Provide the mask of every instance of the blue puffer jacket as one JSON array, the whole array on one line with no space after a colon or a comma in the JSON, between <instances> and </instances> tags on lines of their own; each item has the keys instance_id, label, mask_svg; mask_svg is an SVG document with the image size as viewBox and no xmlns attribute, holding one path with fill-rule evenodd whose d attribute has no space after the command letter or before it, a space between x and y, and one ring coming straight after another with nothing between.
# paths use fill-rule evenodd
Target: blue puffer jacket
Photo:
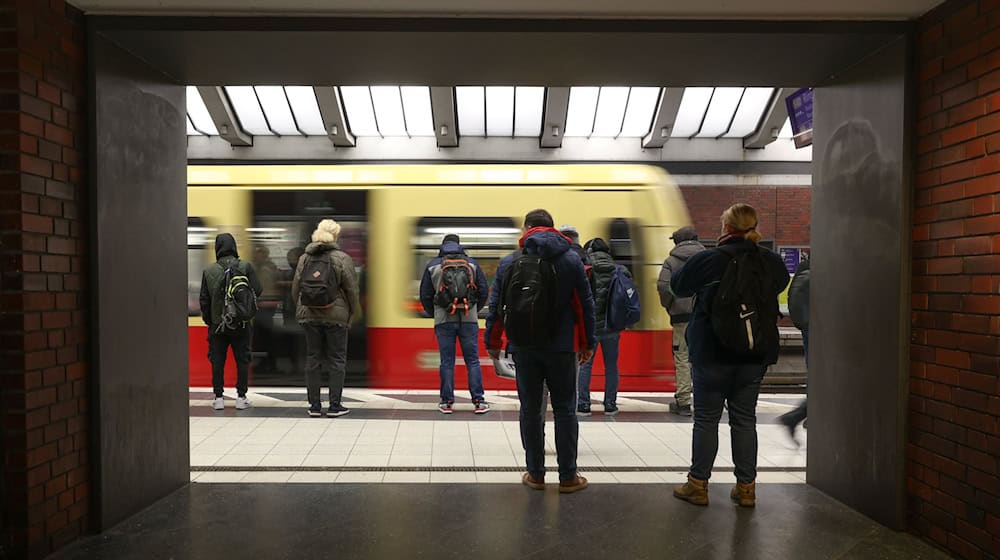
<instances>
[{"instance_id":1,"label":"blue puffer jacket","mask_svg":"<svg viewBox=\"0 0 1000 560\"><path fill-rule=\"evenodd\" d=\"M704 367L713 364L742 364L745 360L735 356L722 346L712 326L709 310L730 257L718 250L706 250L696 254L689 259L683 268L673 273L670 284L672 291L679 297L696 296L694 311L686 332L690 361L694 365ZM784 263L780 257L765 248L761 248L771 273L771 287L776 308L778 296L789 282L789 275ZM723 242L722 245L731 245L739 251L747 251L753 248L753 243L741 237L733 237ZM763 365L771 365L777 362L777 349L773 354L765 357Z\"/></svg>"},{"instance_id":2,"label":"blue puffer jacket","mask_svg":"<svg viewBox=\"0 0 1000 560\"><path fill-rule=\"evenodd\" d=\"M419 291L421 304L426 314L434 317L436 326L447 322L476 322L478 318L478 310L484 307L487 303L488 293L487 279L482 269L474 259L468 257L464 248L459 243L448 241L441 245L438 257L431 260L425 268L422 278ZM470 310L468 315L458 314L450 314L443 308L434 305L434 297L441 284L441 265L445 255L465 255L475 272L475 282L478 288L478 300L474 302L475 308Z\"/></svg>"},{"instance_id":3,"label":"blue puffer jacket","mask_svg":"<svg viewBox=\"0 0 1000 560\"><path fill-rule=\"evenodd\" d=\"M596 346L594 301L583 263L578 255L570 249L570 240L553 228L533 228L524 234L519 245L530 253L539 255L553 264L559 282L556 304L558 311L555 337L544 347L531 349L552 352L573 352ZM486 344L489 349L501 349L504 327L500 312L504 274L518 253L514 253L501 260L490 294L488 315L486 321Z\"/></svg>"}]
</instances>

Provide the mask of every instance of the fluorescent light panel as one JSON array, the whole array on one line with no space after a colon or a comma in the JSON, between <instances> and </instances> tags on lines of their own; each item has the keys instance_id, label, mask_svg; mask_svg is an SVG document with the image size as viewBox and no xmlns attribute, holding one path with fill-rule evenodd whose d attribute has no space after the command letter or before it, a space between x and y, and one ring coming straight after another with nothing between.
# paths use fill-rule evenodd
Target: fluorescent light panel
<instances>
[{"instance_id":1,"label":"fluorescent light panel","mask_svg":"<svg viewBox=\"0 0 1000 560\"><path fill-rule=\"evenodd\" d=\"M566 127L564 136L570 136L585 137L590 136L593 131L594 122L600 87L571 87L568 105Z\"/></svg>"},{"instance_id":2,"label":"fluorescent light panel","mask_svg":"<svg viewBox=\"0 0 1000 560\"><path fill-rule=\"evenodd\" d=\"M481 86L461 86L455 87L459 134L465 136L486 136L485 88Z\"/></svg>"},{"instance_id":3,"label":"fluorescent light panel","mask_svg":"<svg viewBox=\"0 0 1000 560\"><path fill-rule=\"evenodd\" d=\"M685 89L671 135L673 137L691 137L698 133L710 101L712 97L713 88L707 87L691 87Z\"/></svg>"},{"instance_id":4,"label":"fluorescent light panel","mask_svg":"<svg viewBox=\"0 0 1000 560\"><path fill-rule=\"evenodd\" d=\"M254 89L266 116L271 129L277 134L286 136L300 135L289 104L282 86L255 86Z\"/></svg>"},{"instance_id":5,"label":"fluorescent light panel","mask_svg":"<svg viewBox=\"0 0 1000 560\"><path fill-rule=\"evenodd\" d=\"M427 86L403 86L400 90L407 131L410 136L435 136L431 103L430 90Z\"/></svg>"},{"instance_id":6,"label":"fluorescent light panel","mask_svg":"<svg viewBox=\"0 0 1000 560\"><path fill-rule=\"evenodd\" d=\"M518 86L515 92L514 136L521 137L538 137L541 132L545 87L524 87Z\"/></svg>"},{"instance_id":7,"label":"fluorescent light panel","mask_svg":"<svg viewBox=\"0 0 1000 560\"><path fill-rule=\"evenodd\" d=\"M325 128L313 87L309 86L285 86L285 93L290 104L299 129L307 135L323 136L328 133Z\"/></svg>"},{"instance_id":8,"label":"fluorescent light panel","mask_svg":"<svg viewBox=\"0 0 1000 560\"><path fill-rule=\"evenodd\" d=\"M726 133L729 129L743 94L744 88L720 87L715 89L701 129L697 136L701 138L716 138Z\"/></svg>"},{"instance_id":9,"label":"fluorescent light panel","mask_svg":"<svg viewBox=\"0 0 1000 560\"><path fill-rule=\"evenodd\" d=\"M617 137L621 131L629 95L630 88L626 87L600 87L593 128L592 136L599 137Z\"/></svg>"},{"instance_id":10,"label":"fluorescent light panel","mask_svg":"<svg viewBox=\"0 0 1000 560\"><path fill-rule=\"evenodd\" d=\"M395 137L403 137L408 136L403 111L401 95L398 86L371 86L370 90L379 132L382 136Z\"/></svg>"},{"instance_id":11,"label":"fluorescent light panel","mask_svg":"<svg viewBox=\"0 0 1000 560\"><path fill-rule=\"evenodd\" d=\"M340 91L350 130L355 136L364 137L375 137L380 136L378 127L376 123L374 110L371 95L367 86L340 86Z\"/></svg>"},{"instance_id":12,"label":"fluorescent light panel","mask_svg":"<svg viewBox=\"0 0 1000 560\"><path fill-rule=\"evenodd\" d=\"M203 133L209 135L218 135L218 131L208 111L200 94L195 86L187 86L186 90L187 112L191 121L190 126Z\"/></svg>"},{"instance_id":13,"label":"fluorescent light panel","mask_svg":"<svg viewBox=\"0 0 1000 560\"><path fill-rule=\"evenodd\" d=\"M779 132L778 137L780 139L789 139L793 138L792 127L791 128L790 118L787 118L782 128Z\"/></svg>"},{"instance_id":14,"label":"fluorescent light panel","mask_svg":"<svg viewBox=\"0 0 1000 560\"><path fill-rule=\"evenodd\" d=\"M620 137L643 137L649 132L660 96L661 87L633 87L630 92L628 103L624 116Z\"/></svg>"},{"instance_id":15,"label":"fluorescent light panel","mask_svg":"<svg viewBox=\"0 0 1000 560\"><path fill-rule=\"evenodd\" d=\"M253 135L272 135L254 90L253 86L225 86L225 90L243 130Z\"/></svg>"},{"instance_id":16,"label":"fluorescent light panel","mask_svg":"<svg viewBox=\"0 0 1000 560\"><path fill-rule=\"evenodd\" d=\"M504 136L509 137L513 135L514 119L514 86L491 86L485 88L486 110L486 136Z\"/></svg>"},{"instance_id":17,"label":"fluorescent light panel","mask_svg":"<svg viewBox=\"0 0 1000 560\"><path fill-rule=\"evenodd\" d=\"M767 109L773 95L774 88L756 88L752 87L745 90L729 131L724 137L731 138L743 138L755 132L760 124L764 113Z\"/></svg>"},{"instance_id":18,"label":"fluorescent light panel","mask_svg":"<svg viewBox=\"0 0 1000 560\"><path fill-rule=\"evenodd\" d=\"M190 117L190 115L187 115L186 124L187 122L187 135L192 136L201 135L201 133L195 129Z\"/></svg>"}]
</instances>

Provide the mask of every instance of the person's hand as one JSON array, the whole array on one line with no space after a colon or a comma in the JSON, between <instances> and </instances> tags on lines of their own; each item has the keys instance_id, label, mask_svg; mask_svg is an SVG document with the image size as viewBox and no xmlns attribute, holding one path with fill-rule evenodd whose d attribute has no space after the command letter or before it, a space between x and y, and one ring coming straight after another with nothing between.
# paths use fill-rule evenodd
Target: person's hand
<instances>
[{"instance_id":1,"label":"person's hand","mask_svg":"<svg viewBox=\"0 0 1000 560\"><path fill-rule=\"evenodd\" d=\"M578 359L581 364L585 363L591 359L594 355L595 351L593 348L587 348L582 350L578 354Z\"/></svg>"},{"instance_id":2,"label":"person's hand","mask_svg":"<svg viewBox=\"0 0 1000 560\"><path fill-rule=\"evenodd\" d=\"M500 355L500 350L498 349L488 349L487 351L490 358L494 360L498 360Z\"/></svg>"}]
</instances>

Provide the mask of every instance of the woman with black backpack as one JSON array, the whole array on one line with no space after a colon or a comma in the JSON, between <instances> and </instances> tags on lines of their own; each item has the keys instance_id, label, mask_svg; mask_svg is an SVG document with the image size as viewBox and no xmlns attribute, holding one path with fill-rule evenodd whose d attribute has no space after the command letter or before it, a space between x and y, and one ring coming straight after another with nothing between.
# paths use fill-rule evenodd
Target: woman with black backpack
<instances>
[{"instance_id":1,"label":"woman with black backpack","mask_svg":"<svg viewBox=\"0 0 1000 560\"><path fill-rule=\"evenodd\" d=\"M694 425L692 447L692 463L687 483L674 488L674 496L697 505L708 505L708 483L718 449L718 427L724 405L728 405L733 457L737 482L730 496L740 506L751 507L755 506L755 484L757 459L756 406L762 380L768 366L776 363L778 355L778 296L789 282L789 275L781 258L765 248L759 246L758 217L754 207L741 203L732 206L721 215L722 231L717 248L694 255L683 268L672 276L670 287L677 297L696 296L695 309L687 331L694 390Z\"/></svg>"}]
</instances>

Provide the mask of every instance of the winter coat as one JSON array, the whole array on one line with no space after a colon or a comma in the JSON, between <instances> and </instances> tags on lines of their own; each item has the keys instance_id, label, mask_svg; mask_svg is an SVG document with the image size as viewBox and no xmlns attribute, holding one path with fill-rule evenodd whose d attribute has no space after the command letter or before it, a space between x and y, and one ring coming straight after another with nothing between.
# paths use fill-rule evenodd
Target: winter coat
<instances>
[{"instance_id":1,"label":"winter coat","mask_svg":"<svg viewBox=\"0 0 1000 560\"><path fill-rule=\"evenodd\" d=\"M204 322L211 327L221 324L225 301L225 270L235 263L238 269L247 277L254 292L259 297L263 291L252 264L239 259L236 241L232 235L227 233L217 235L215 242L216 263L210 265L204 269L201 283L200 298L201 315ZM210 332L215 332L213 327Z\"/></svg>"},{"instance_id":2,"label":"winter coat","mask_svg":"<svg viewBox=\"0 0 1000 560\"><path fill-rule=\"evenodd\" d=\"M606 244L600 243L593 247L592 246L590 256L592 264L590 281L595 303L595 317L597 334L601 335L616 332L605 329L610 285L614 277L617 266ZM624 269L626 276L632 278L628 268Z\"/></svg>"},{"instance_id":3,"label":"winter coat","mask_svg":"<svg viewBox=\"0 0 1000 560\"><path fill-rule=\"evenodd\" d=\"M292 283L292 297L296 304L296 319L301 324L312 324L350 326L351 322L360 316L361 310L359 295L359 286L353 261L350 256L340 250L336 243L311 243L306 247L305 252L299 259ZM300 296L301 274L308 259L328 259L332 261L340 293L331 306L324 308L313 308L301 305Z\"/></svg>"},{"instance_id":4,"label":"winter coat","mask_svg":"<svg viewBox=\"0 0 1000 560\"><path fill-rule=\"evenodd\" d=\"M430 261L425 268L420 285L419 293L421 303L426 314L434 317L435 326L450 322L478 322L478 310L485 307L488 301L489 291L487 279L482 269L474 259L469 258L464 248L458 242L448 241L442 244L438 256ZM461 313L450 314L446 309L436 306L434 300L436 293L440 290L442 279L441 275L443 259L448 255L461 255L465 257L475 272L474 280L478 289L478 297L467 314Z\"/></svg>"},{"instance_id":5,"label":"winter coat","mask_svg":"<svg viewBox=\"0 0 1000 560\"><path fill-rule=\"evenodd\" d=\"M585 267L590 266L593 264L589 254L587 250L578 243L572 242L570 248L574 252L579 256Z\"/></svg>"},{"instance_id":6,"label":"winter coat","mask_svg":"<svg viewBox=\"0 0 1000 560\"><path fill-rule=\"evenodd\" d=\"M789 287L788 298L789 313L794 325L801 330L808 330L809 322L810 295L809 283L810 285L809 260L804 260L799 265Z\"/></svg>"},{"instance_id":7,"label":"winter coat","mask_svg":"<svg viewBox=\"0 0 1000 560\"><path fill-rule=\"evenodd\" d=\"M706 249L698 240L687 240L679 243L673 248L662 266L657 283L657 288L660 298L661 305L667 310L672 325L685 323L689 322L694 306L694 297L681 298L676 296L671 290L671 276L681 270L689 259L694 255Z\"/></svg>"},{"instance_id":8,"label":"winter coat","mask_svg":"<svg viewBox=\"0 0 1000 560\"><path fill-rule=\"evenodd\" d=\"M685 266L673 274L670 287L678 297L689 297L697 295L694 311L686 332L690 361L694 365L704 367L716 364L747 364L746 359L731 352L722 346L711 325L710 308L723 274L732 257L717 249L703 251L689 258ZM776 309L778 296L788 284L789 276L782 258L765 248L760 247L770 272L770 291L773 295ZM731 246L739 252L752 250L755 244L741 237L733 237L723 242L722 246ZM777 347L770 355L764 356L762 365L771 365L777 362Z\"/></svg>"},{"instance_id":9,"label":"winter coat","mask_svg":"<svg viewBox=\"0 0 1000 560\"><path fill-rule=\"evenodd\" d=\"M526 232L519 242L521 248L530 254L537 254L552 263L557 274L556 307L558 315L554 322L556 332L546 344L524 349L548 352L575 352L585 348L593 349L596 345L595 316L594 302L584 266L578 255L570 249L570 240L553 228L537 227ZM486 344L489 349L501 349L504 329L501 307L503 299L503 278L508 268L518 254L514 253L501 260L490 292L489 311L486 321ZM519 350L514 345L510 345L513 352Z\"/></svg>"}]
</instances>

